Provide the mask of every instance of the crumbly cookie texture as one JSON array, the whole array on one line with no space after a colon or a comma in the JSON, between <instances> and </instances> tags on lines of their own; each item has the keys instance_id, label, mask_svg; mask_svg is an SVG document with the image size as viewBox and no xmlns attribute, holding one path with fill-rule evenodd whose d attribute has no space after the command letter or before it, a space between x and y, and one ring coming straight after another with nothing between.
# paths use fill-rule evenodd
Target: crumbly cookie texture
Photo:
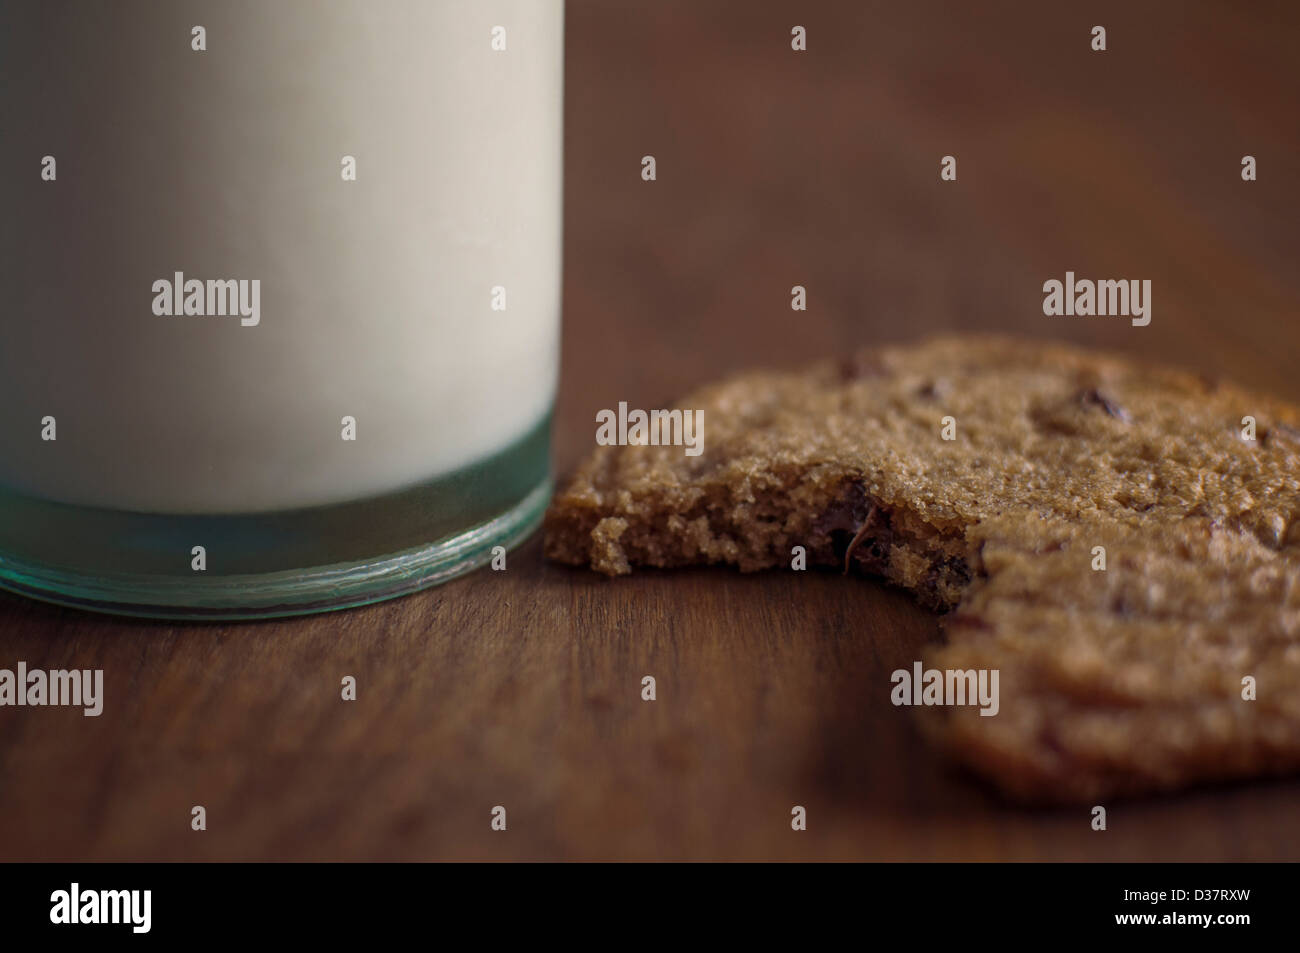
<instances>
[{"instance_id":1,"label":"crumbly cookie texture","mask_svg":"<svg viewBox=\"0 0 1300 953\"><path fill-rule=\"evenodd\" d=\"M676 406L703 412L704 453L691 458L678 446L601 447L582 465L547 515L545 550L554 559L618 576L634 567L728 563L747 571L790 566L792 547L804 546L810 565L852 566L908 588L927 606L946 611L945 642L924 654L927 668L1000 670L1000 711L990 718L969 707L922 709L928 735L1013 797L1034 802L1075 802L1179 788L1198 782L1300 771L1300 409L1214 380L1060 345L967 336L878 349L793 372L750 372L702 389ZM1256 699L1243 700L1243 678L1255 679ZM1246 416L1255 419L1255 440L1242 437ZM1106 570L1094 570L1097 546L1105 547ZM941 439L944 417L951 417L955 439Z\"/></svg>"}]
</instances>

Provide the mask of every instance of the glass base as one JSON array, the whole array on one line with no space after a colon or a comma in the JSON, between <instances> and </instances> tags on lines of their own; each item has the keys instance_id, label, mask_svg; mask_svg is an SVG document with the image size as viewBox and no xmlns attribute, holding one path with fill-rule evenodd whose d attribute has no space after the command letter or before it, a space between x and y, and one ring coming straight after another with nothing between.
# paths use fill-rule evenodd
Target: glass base
<instances>
[{"instance_id":1,"label":"glass base","mask_svg":"<svg viewBox=\"0 0 1300 953\"><path fill-rule=\"evenodd\" d=\"M96 611L143 617L200 620L272 618L354 607L418 591L487 564L498 545L508 550L524 541L540 524L551 493L548 417L520 440L492 458L421 485L379 497L330 506L268 513L207 516L153 514L82 507L31 498L0 489L0 588L45 601ZM203 547L204 569L195 569L194 547Z\"/></svg>"}]
</instances>

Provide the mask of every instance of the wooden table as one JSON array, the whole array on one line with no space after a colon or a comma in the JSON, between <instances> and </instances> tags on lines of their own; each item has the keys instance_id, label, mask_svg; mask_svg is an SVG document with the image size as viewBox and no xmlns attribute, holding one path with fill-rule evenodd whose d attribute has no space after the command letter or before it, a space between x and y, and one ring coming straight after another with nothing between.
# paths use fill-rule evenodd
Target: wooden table
<instances>
[{"instance_id":1,"label":"wooden table","mask_svg":"<svg viewBox=\"0 0 1300 953\"><path fill-rule=\"evenodd\" d=\"M904 4L569 0L564 364L555 438L561 473L592 445L597 408L656 405L722 372L752 365L787 365L864 344L954 329L984 329L1092 343L1251 382L1261 389L1300 400L1300 240L1300 76L1293 47L1300 18L1295 4L1076 5ZM108 706L99 719L68 709L0 709L0 859L1300 859L1300 781L1245 785L1112 805L1108 832L1091 832L1087 812L1015 810L921 744L910 714L887 704L888 675L940 634L937 620L896 589L832 574L647 573L615 581L543 563L536 538L499 573L483 572L396 602L321 617L243 625L177 625L117 620L0 596L0 667L104 668ZM1041 283L1065 273L1153 280L1153 323L1143 329L1116 318L1044 318ZM795 22L808 27L808 53L788 47ZM957 156L958 181L939 181L941 156ZM808 287L808 312L790 311L792 285ZM1240 180L1241 156L1257 156L1259 181ZM791 806L807 807L808 831L790 831ZM642 155L656 155L658 181L640 180ZM208 831L190 831L191 806L207 808ZM1090 50L1092 25L1107 27L1108 51ZM358 678L358 700L340 701L342 676ZM493 806L507 807L507 832L489 829ZM640 700L643 675L657 677L658 700Z\"/></svg>"}]
</instances>

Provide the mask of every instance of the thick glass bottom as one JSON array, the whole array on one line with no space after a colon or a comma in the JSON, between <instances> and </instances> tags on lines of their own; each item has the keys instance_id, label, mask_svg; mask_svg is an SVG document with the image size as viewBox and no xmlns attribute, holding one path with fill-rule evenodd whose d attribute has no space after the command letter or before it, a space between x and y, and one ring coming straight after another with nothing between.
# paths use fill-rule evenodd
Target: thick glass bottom
<instances>
[{"instance_id":1,"label":"thick glass bottom","mask_svg":"<svg viewBox=\"0 0 1300 953\"><path fill-rule=\"evenodd\" d=\"M520 440L493 457L423 484L379 497L329 506L269 513L210 516L168 515L91 508L51 502L0 490L0 588L53 603L124 615L197 620L269 618L353 607L403 595L442 582L490 562L498 545L508 550L525 540L539 525L550 496L548 417Z\"/></svg>"}]
</instances>

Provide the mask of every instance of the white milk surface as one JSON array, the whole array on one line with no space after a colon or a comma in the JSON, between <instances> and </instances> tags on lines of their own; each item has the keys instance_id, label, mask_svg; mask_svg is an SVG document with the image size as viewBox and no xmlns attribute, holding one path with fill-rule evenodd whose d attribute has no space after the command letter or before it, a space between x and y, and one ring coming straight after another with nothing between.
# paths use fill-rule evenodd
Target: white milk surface
<instances>
[{"instance_id":1,"label":"white milk surface","mask_svg":"<svg viewBox=\"0 0 1300 953\"><path fill-rule=\"evenodd\" d=\"M256 512L361 499L434 478L497 452L541 421L552 402L558 359L562 183L563 6L561 0L315 0L75 3L7 0L0 4L0 289L0 488L83 505L165 513ZM155 281L185 278L260 281L260 312L255 327L235 316L155 315ZM206 52L192 50L194 25L206 27ZM342 440L343 417L356 418L356 441ZM343 181L343 156L356 159L356 181ZM55 418L55 441L41 439L45 417ZM40 177L46 155L56 161L54 181ZM505 27L505 51L491 48L496 26ZM505 310L492 309L495 287L504 287Z\"/></svg>"}]
</instances>

